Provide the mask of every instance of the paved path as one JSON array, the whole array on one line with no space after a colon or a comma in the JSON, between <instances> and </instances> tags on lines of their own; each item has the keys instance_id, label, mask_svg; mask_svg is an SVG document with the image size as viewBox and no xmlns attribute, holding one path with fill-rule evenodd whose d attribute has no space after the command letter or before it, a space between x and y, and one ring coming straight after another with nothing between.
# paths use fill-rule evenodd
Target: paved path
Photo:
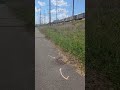
<instances>
[{"instance_id":1,"label":"paved path","mask_svg":"<svg viewBox=\"0 0 120 90\"><path fill-rule=\"evenodd\" d=\"M6 4L0 4L0 84L0 89L3 90L35 90L30 86L34 85L34 69L31 68L34 68L34 48L34 39L26 30L24 26L24 22L23 22L16 18L16 17L9 9Z\"/></svg>"},{"instance_id":2,"label":"paved path","mask_svg":"<svg viewBox=\"0 0 120 90\"><path fill-rule=\"evenodd\" d=\"M79 75L75 72L74 68L70 66L63 63L61 63L54 59L53 57L58 57L58 55L57 51L53 46L53 45L50 41L46 40L44 35L40 33L38 29L36 27L35 30L35 87L36 89L34 90L85 90L85 78ZM59 69L61 68L62 73L65 77L69 76L68 80L64 79L60 73Z\"/></svg>"}]
</instances>

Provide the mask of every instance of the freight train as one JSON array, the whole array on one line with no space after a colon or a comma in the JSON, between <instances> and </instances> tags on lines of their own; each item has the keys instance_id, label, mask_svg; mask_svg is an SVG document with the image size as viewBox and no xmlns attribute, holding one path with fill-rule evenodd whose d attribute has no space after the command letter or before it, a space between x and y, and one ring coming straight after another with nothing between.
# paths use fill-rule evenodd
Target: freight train
<instances>
[{"instance_id":1,"label":"freight train","mask_svg":"<svg viewBox=\"0 0 120 90\"><path fill-rule=\"evenodd\" d=\"M69 22L73 20L80 20L84 18L85 18L85 13L81 13L81 14L76 15L66 18L59 20L55 20L52 22L50 23L52 24L56 24L65 22Z\"/></svg>"}]
</instances>

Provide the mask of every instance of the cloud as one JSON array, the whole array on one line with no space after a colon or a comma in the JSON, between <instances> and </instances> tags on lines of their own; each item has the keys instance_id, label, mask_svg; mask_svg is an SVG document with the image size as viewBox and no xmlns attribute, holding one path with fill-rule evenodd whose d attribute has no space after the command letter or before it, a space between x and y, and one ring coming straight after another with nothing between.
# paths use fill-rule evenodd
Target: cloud
<instances>
[{"instance_id":1,"label":"cloud","mask_svg":"<svg viewBox=\"0 0 120 90\"><path fill-rule=\"evenodd\" d=\"M35 12L39 12L41 9L36 7L35 8Z\"/></svg>"},{"instance_id":2,"label":"cloud","mask_svg":"<svg viewBox=\"0 0 120 90\"><path fill-rule=\"evenodd\" d=\"M52 14L55 14L56 12L55 8L54 10L53 8L51 11Z\"/></svg>"},{"instance_id":3,"label":"cloud","mask_svg":"<svg viewBox=\"0 0 120 90\"><path fill-rule=\"evenodd\" d=\"M58 15L58 19L62 19L67 17L69 16L65 13L62 13Z\"/></svg>"},{"instance_id":4,"label":"cloud","mask_svg":"<svg viewBox=\"0 0 120 90\"><path fill-rule=\"evenodd\" d=\"M67 9L63 8L58 8L57 11L57 17L59 20L64 18L68 17L68 13ZM51 12L52 16L52 20L50 21L56 20L56 15L55 17L56 11L56 9L52 9Z\"/></svg>"},{"instance_id":5,"label":"cloud","mask_svg":"<svg viewBox=\"0 0 120 90\"><path fill-rule=\"evenodd\" d=\"M38 4L41 6L45 6L46 5L45 2L38 1Z\"/></svg>"},{"instance_id":6,"label":"cloud","mask_svg":"<svg viewBox=\"0 0 120 90\"><path fill-rule=\"evenodd\" d=\"M56 3L58 7L59 6L67 6L67 2L63 0L57 0L57 3L56 1L56 0L53 0L51 1L54 6L56 6Z\"/></svg>"},{"instance_id":7,"label":"cloud","mask_svg":"<svg viewBox=\"0 0 120 90\"><path fill-rule=\"evenodd\" d=\"M67 13L68 11L66 9L62 8L58 8L57 11L57 13ZM52 9L51 12L52 14L56 14L56 9Z\"/></svg>"}]
</instances>

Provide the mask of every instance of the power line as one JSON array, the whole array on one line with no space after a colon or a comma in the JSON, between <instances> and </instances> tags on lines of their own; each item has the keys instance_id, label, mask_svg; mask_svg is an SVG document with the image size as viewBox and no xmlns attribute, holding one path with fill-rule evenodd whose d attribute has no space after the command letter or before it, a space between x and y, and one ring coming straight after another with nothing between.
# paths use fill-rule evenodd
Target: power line
<instances>
[{"instance_id":1,"label":"power line","mask_svg":"<svg viewBox=\"0 0 120 90\"><path fill-rule=\"evenodd\" d=\"M58 0L56 0L56 5L52 5L51 0L48 1L48 5L46 5L48 8L46 8L44 9L44 18L43 18L44 23L47 22L46 19L47 14L49 19L48 19L48 22L51 25L51 22L53 20L52 18L53 16L52 14L54 14L54 13L51 12L51 9L53 9L53 6L56 11L56 14L55 14L56 16L54 17L54 20L56 18L57 21L59 17L59 12L58 9L59 9L59 5L58 5L59 2ZM71 5L70 5L71 7L70 7L73 10L69 12L72 14L72 17L74 17L75 14L75 9L77 9L75 5L76 4L75 0L73 0L71 1ZM40 10L40 24L41 24L41 12L43 9ZM65 17L64 18L66 18L67 15L67 12L65 13ZM45 14L45 9L46 9L46 14ZM61 7L61 6L60 6ZM40 7L41 8L41 7ZM66 8L66 7L65 8ZM47 13L48 12L48 13ZM71 15L70 16L71 16Z\"/></svg>"}]
</instances>

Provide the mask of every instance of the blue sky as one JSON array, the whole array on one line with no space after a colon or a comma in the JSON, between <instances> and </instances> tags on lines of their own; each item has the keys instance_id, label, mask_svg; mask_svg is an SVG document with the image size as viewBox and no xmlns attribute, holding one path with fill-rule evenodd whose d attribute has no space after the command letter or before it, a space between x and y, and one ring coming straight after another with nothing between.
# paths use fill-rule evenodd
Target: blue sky
<instances>
[{"instance_id":1,"label":"blue sky","mask_svg":"<svg viewBox=\"0 0 120 90\"><path fill-rule=\"evenodd\" d=\"M35 0L35 24L39 24L40 22L40 10L41 12L41 22L44 23L48 23L49 19L48 16L49 18L48 14L49 16L48 12L49 8L48 6L49 4L49 0ZM58 13L57 18L60 19L71 16L72 14L72 2L73 0L57 0L57 11ZM85 0L74 0L75 3L75 11L74 9L75 14L77 14L85 12ZM56 19L56 0L51 0L51 17L52 21Z\"/></svg>"}]
</instances>

